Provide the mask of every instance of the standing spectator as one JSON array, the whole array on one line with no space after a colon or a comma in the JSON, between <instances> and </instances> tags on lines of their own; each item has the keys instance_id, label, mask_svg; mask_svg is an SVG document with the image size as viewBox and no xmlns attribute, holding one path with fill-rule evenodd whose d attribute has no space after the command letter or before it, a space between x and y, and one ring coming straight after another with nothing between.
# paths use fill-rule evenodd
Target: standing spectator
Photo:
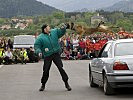
<instances>
[{"instance_id":1,"label":"standing spectator","mask_svg":"<svg viewBox=\"0 0 133 100\"><path fill-rule=\"evenodd\" d=\"M8 47L11 49L13 49L13 41L12 43L11 39L9 39L8 42L7 48Z\"/></svg>"},{"instance_id":2,"label":"standing spectator","mask_svg":"<svg viewBox=\"0 0 133 100\"><path fill-rule=\"evenodd\" d=\"M98 42L97 41L94 45L94 47L96 58L98 56L99 52L100 51L102 47L100 43Z\"/></svg>"},{"instance_id":3,"label":"standing spectator","mask_svg":"<svg viewBox=\"0 0 133 100\"><path fill-rule=\"evenodd\" d=\"M61 55L63 53L64 47L65 45L62 37L59 42L61 47Z\"/></svg>"},{"instance_id":4,"label":"standing spectator","mask_svg":"<svg viewBox=\"0 0 133 100\"><path fill-rule=\"evenodd\" d=\"M83 55L85 52L84 53L86 45L84 41L82 40L84 39L80 39L79 44L79 50L81 55Z\"/></svg>"},{"instance_id":5,"label":"standing spectator","mask_svg":"<svg viewBox=\"0 0 133 100\"><path fill-rule=\"evenodd\" d=\"M0 49L2 49L2 40L0 38Z\"/></svg>"},{"instance_id":6,"label":"standing spectator","mask_svg":"<svg viewBox=\"0 0 133 100\"><path fill-rule=\"evenodd\" d=\"M1 49L7 50L6 49L6 44L5 40L2 39L1 44Z\"/></svg>"},{"instance_id":7,"label":"standing spectator","mask_svg":"<svg viewBox=\"0 0 133 100\"><path fill-rule=\"evenodd\" d=\"M71 47L71 44L70 37L67 37L66 40L67 42L66 49L69 51Z\"/></svg>"},{"instance_id":8,"label":"standing spectator","mask_svg":"<svg viewBox=\"0 0 133 100\"><path fill-rule=\"evenodd\" d=\"M90 50L90 45L91 41L88 36L86 39L86 42L85 43L87 52L91 51Z\"/></svg>"},{"instance_id":9,"label":"standing spectator","mask_svg":"<svg viewBox=\"0 0 133 100\"><path fill-rule=\"evenodd\" d=\"M120 38L128 38L129 37L129 33L125 31L125 29L121 27L119 32L118 33L120 36ZM121 37L121 35L122 35L122 36Z\"/></svg>"},{"instance_id":10,"label":"standing spectator","mask_svg":"<svg viewBox=\"0 0 133 100\"><path fill-rule=\"evenodd\" d=\"M102 40L99 40L100 45L101 43L101 48L105 45L108 40L104 38L100 39Z\"/></svg>"},{"instance_id":11,"label":"standing spectator","mask_svg":"<svg viewBox=\"0 0 133 100\"><path fill-rule=\"evenodd\" d=\"M78 48L79 44L78 45L79 40L75 37L74 37L72 42L73 44L73 49Z\"/></svg>"}]
</instances>

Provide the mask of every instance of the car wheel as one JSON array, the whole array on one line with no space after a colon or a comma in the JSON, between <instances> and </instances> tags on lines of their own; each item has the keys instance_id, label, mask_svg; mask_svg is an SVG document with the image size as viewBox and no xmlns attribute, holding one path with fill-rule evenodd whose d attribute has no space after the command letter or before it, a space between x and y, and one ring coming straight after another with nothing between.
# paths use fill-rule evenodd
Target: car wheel
<instances>
[{"instance_id":1,"label":"car wheel","mask_svg":"<svg viewBox=\"0 0 133 100\"><path fill-rule=\"evenodd\" d=\"M89 81L90 87L98 87L98 85L93 82L93 77L91 73L91 71L89 71Z\"/></svg>"},{"instance_id":2,"label":"car wheel","mask_svg":"<svg viewBox=\"0 0 133 100\"><path fill-rule=\"evenodd\" d=\"M114 90L110 85L108 82L106 75L104 75L103 78L103 86L105 95L109 95L114 94Z\"/></svg>"}]
</instances>

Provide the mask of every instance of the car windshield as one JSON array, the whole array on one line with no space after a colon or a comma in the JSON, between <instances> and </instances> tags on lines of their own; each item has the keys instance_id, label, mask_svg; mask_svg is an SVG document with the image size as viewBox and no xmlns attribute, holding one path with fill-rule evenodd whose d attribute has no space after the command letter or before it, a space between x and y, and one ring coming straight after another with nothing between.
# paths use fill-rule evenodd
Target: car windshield
<instances>
[{"instance_id":1,"label":"car windshield","mask_svg":"<svg viewBox=\"0 0 133 100\"><path fill-rule=\"evenodd\" d=\"M115 49L115 56L120 56L129 55L133 55L133 42L128 42L126 43L120 43L116 44Z\"/></svg>"}]
</instances>

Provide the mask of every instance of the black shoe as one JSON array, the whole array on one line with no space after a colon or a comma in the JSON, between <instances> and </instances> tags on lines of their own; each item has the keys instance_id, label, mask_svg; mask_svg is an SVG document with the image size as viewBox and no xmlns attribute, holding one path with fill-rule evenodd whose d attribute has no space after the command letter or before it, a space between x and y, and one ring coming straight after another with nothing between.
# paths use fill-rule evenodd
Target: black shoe
<instances>
[{"instance_id":1,"label":"black shoe","mask_svg":"<svg viewBox=\"0 0 133 100\"><path fill-rule=\"evenodd\" d=\"M40 89L38 90L40 91L44 91L45 87L45 85L42 85Z\"/></svg>"},{"instance_id":2,"label":"black shoe","mask_svg":"<svg viewBox=\"0 0 133 100\"><path fill-rule=\"evenodd\" d=\"M68 83L69 82L65 82L65 86L69 92L70 91L72 90L72 89Z\"/></svg>"}]
</instances>

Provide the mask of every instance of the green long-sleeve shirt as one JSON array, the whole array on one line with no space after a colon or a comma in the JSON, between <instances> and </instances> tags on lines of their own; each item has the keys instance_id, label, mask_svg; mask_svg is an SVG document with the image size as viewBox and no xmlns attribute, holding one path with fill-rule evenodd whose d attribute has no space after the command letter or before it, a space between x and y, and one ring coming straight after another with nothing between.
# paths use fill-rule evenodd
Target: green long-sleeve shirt
<instances>
[{"instance_id":1,"label":"green long-sleeve shirt","mask_svg":"<svg viewBox=\"0 0 133 100\"><path fill-rule=\"evenodd\" d=\"M50 33L51 34L47 34L41 33L36 40L34 45L35 53L37 54L42 53L44 58L45 57L46 57L51 55L60 51L60 46L58 40L60 38L65 34L66 30L65 28L61 29L59 29L55 28L57 29L52 29Z\"/></svg>"}]
</instances>

